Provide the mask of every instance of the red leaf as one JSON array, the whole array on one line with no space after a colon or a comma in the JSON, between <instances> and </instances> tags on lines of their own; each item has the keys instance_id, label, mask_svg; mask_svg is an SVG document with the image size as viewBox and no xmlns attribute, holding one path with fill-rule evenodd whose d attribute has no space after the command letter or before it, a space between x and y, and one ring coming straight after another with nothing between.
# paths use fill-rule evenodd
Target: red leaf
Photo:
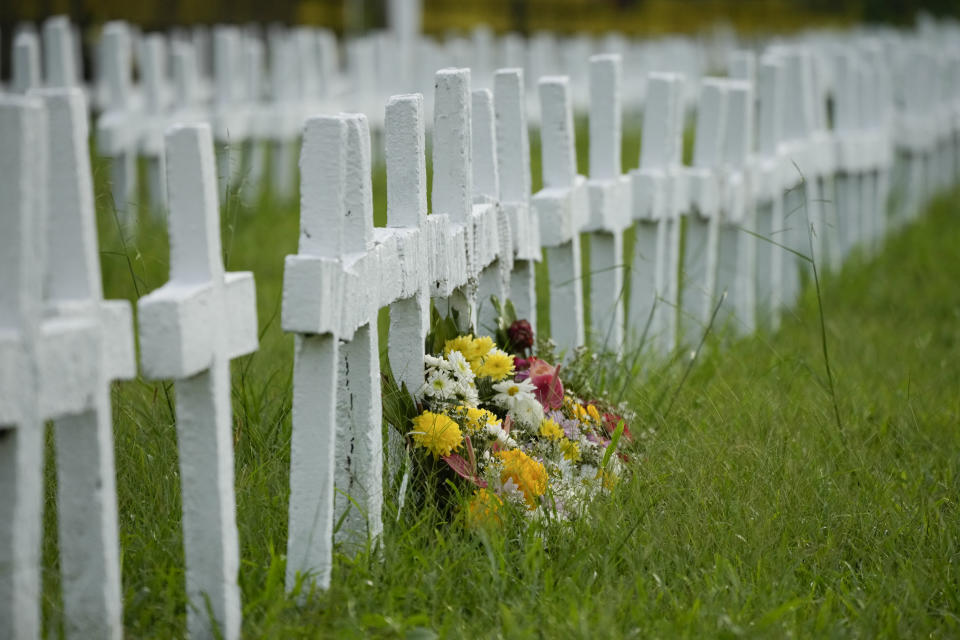
<instances>
[{"instance_id":1,"label":"red leaf","mask_svg":"<svg viewBox=\"0 0 960 640\"><path fill-rule=\"evenodd\" d=\"M473 474L469 464L464 458L457 454L451 454L442 458L451 469L460 476L479 487L483 488L487 488L487 483L483 480Z\"/></svg>"}]
</instances>

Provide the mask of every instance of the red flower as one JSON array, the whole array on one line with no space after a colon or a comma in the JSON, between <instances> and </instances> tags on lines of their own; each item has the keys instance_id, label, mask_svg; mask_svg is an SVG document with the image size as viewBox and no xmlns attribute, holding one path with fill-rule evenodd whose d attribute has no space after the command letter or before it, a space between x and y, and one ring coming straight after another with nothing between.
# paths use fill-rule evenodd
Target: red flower
<instances>
[{"instance_id":1,"label":"red flower","mask_svg":"<svg viewBox=\"0 0 960 640\"><path fill-rule=\"evenodd\" d=\"M612 435L615 431L619 422L624 419L621 416L610 413L603 413L603 424L608 433ZM624 428L621 436L628 441L632 441L632 435L625 420L624 421Z\"/></svg>"},{"instance_id":2,"label":"red flower","mask_svg":"<svg viewBox=\"0 0 960 640\"><path fill-rule=\"evenodd\" d=\"M529 322L524 319L514 321L507 330L507 334L512 344L517 350L522 351L532 347L534 342L533 330Z\"/></svg>"}]
</instances>

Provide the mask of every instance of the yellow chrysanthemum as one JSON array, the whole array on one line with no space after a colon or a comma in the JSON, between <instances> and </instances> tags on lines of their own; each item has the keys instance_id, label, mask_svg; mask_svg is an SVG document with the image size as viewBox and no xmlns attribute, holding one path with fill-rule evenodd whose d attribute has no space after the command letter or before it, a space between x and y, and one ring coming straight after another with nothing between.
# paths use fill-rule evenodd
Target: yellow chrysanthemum
<instances>
[{"instance_id":1,"label":"yellow chrysanthemum","mask_svg":"<svg viewBox=\"0 0 960 640\"><path fill-rule=\"evenodd\" d=\"M550 440L560 440L565 438L565 434L558 424L553 419L546 418L540 423L539 435Z\"/></svg>"},{"instance_id":2,"label":"yellow chrysanthemum","mask_svg":"<svg viewBox=\"0 0 960 640\"><path fill-rule=\"evenodd\" d=\"M457 410L462 412L466 422L465 427L469 432L474 433L483 430L487 424L494 424L498 422L497 416L488 410L463 406L458 406Z\"/></svg>"},{"instance_id":3,"label":"yellow chrysanthemum","mask_svg":"<svg viewBox=\"0 0 960 640\"><path fill-rule=\"evenodd\" d=\"M452 351L459 351L469 362L474 355L473 339L472 334L458 336L445 342L444 349L444 355L448 355Z\"/></svg>"},{"instance_id":4,"label":"yellow chrysanthemum","mask_svg":"<svg viewBox=\"0 0 960 640\"><path fill-rule=\"evenodd\" d=\"M475 357L483 357L488 355L496 346L493 340L488 336L479 336L473 340L473 346Z\"/></svg>"},{"instance_id":5,"label":"yellow chrysanthemum","mask_svg":"<svg viewBox=\"0 0 960 640\"><path fill-rule=\"evenodd\" d=\"M500 381L505 379L514 373L514 357L496 348L488 354L482 361L475 371L476 375L489 377L494 381Z\"/></svg>"},{"instance_id":6,"label":"yellow chrysanthemum","mask_svg":"<svg viewBox=\"0 0 960 640\"><path fill-rule=\"evenodd\" d=\"M433 454L435 458L448 455L461 446L463 440L459 425L452 419L444 414L435 414L426 410L419 416L413 419L413 426L412 435L416 444L425 448Z\"/></svg>"},{"instance_id":7,"label":"yellow chrysanthemum","mask_svg":"<svg viewBox=\"0 0 960 640\"><path fill-rule=\"evenodd\" d=\"M467 522L470 527L475 528L484 528L492 526L500 526L502 522L499 511L503 503L499 496L483 487L475 492L474 496L469 501L467 507Z\"/></svg>"},{"instance_id":8,"label":"yellow chrysanthemum","mask_svg":"<svg viewBox=\"0 0 960 640\"><path fill-rule=\"evenodd\" d=\"M580 461L581 455L578 443L568 439L561 443L561 448L564 458L569 461L575 463Z\"/></svg>"},{"instance_id":9,"label":"yellow chrysanthemum","mask_svg":"<svg viewBox=\"0 0 960 640\"><path fill-rule=\"evenodd\" d=\"M502 463L501 482L513 481L524 495L530 509L536 508L536 498L544 494L547 487L547 473L545 467L539 462L531 458L519 449L496 452L496 456Z\"/></svg>"}]
</instances>

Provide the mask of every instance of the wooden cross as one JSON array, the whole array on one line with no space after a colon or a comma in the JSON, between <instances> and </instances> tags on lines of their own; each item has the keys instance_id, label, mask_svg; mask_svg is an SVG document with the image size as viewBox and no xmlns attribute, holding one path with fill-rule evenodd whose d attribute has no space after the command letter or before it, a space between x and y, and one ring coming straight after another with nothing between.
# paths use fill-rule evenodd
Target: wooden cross
<instances>
[{"instance_id":1,"label":"wooden cross","mask_svg":"<svg viewBox=\"0 0 960 640\"><path fill-rule=\"evenodd\" d=\"M631 171L633 218L637 221L635 247L631 270L630 300L627 325L637 331L635 339L646 338L662 354L675 348L678 304L676 283L679 269L679 224L671 224L689 202L684 173L681 166L683 125L683 78L679 74L654 72L649 75L646 94L647 100L643 118L643 142L640 152L640 169Z\"/></svg>"},{"instance_id":2,"label":"wooden cross","mask_svg":"<svg viewBox=\"0 0 960 640\"><path fill-rule=\"evenodd\" d=\"M237 580L239 556L235 511L233 442L229 361L257 349L257 329L254 280L250 272L224 272L221 251L217 187L211 130L205 123L172 127L166 136L167 178L171 256L170 281L138 301L142 369L145 377L156 379L175 378L178 442L183 501L183 521L188 603L188 629L191 637L212 637L215 624L224 638L237 638L240 630L240 595ZM214 615L211 621L207 615L207 604Z\"/></svg>"},{"instance_id":3,"label":"wooden cross","mask_svg":"<svg viewBox=\"0 0 960 640\"><path fill-rule=\"evenodd\" d=\"M590 263L591 305L590 342L597 350L619 352L624 340L624 276L623 231L630 225L631 194L629 177L622 174L621 161L622 133L621 59L619 54L595 55L589 58L589 75L590 109L589 128L590 178L587 183L589 206L589 218L583 230L590 233Z\"/></svg>"},{"instance_id":4,"label":"wooden cross","mask_svg":"<svg viewBox=\"0 0 960 640\"><path fill-rule=\"evenodd\" d=\"M549 268L550 312L551 336L562 351L571 354L574 348L584 344L585 332L584 327L579 233L588 216L588 197L585 178L577 174L572 109L568 78L561 76L550 76L539 79L541 115L543 189L533 195L532 203L540 222L540 236Z\"/></svg>"}]
</instances>

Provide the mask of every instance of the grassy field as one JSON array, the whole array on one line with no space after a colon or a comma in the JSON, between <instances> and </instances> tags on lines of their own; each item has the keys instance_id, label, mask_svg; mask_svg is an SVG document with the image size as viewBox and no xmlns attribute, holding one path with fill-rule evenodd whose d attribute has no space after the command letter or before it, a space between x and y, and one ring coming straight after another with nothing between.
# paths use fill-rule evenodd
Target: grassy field
<instances>
[{"instance_id":1,"label":"grassy field","mask_svg":"<svg viewBox=\"0 0 960 640\"><path fill-rule=\"evenodd\" d=\"M278 330L283 255L296 251L297 209L265 200L250 210L230 197L222 214L225 262L229 270L253 269L257 278L261 349L233 364L237 502L246 637L464 637L885 636L960 636L960 316L959 208L949 197L938 200L921 222L893 238L873 260L855 256L841 273L825 277L822 303L836 394L827 391L818 303L810 290L777 334L738 340L713 335L683 384L684 364L675 363L642 380L623 366L604 380L608 390L625 388L641 419L631 430L644 432L633 473L587 517L568 526L511 527L491 536L477 536L427 510L395 519L396 504L388 499L382 555L337 556L332 590L292 599L283 592L290 440L291 338ZM138 380L116 385L114 401L125 621L129 637L178 637L185 633L185 605L173 385ZM106 295L133 299L167 280L167 252L163 221L148 221L135 239L122 240L105 198L98 204ZM44 546L45 622L55 636L61 621L55 534L55 480L48 464L47 532ZM95 165L97 193L106 194L106 165ZM625 164L635 164L635 148L626 154Z\"/></svg>"}]
</instances>

